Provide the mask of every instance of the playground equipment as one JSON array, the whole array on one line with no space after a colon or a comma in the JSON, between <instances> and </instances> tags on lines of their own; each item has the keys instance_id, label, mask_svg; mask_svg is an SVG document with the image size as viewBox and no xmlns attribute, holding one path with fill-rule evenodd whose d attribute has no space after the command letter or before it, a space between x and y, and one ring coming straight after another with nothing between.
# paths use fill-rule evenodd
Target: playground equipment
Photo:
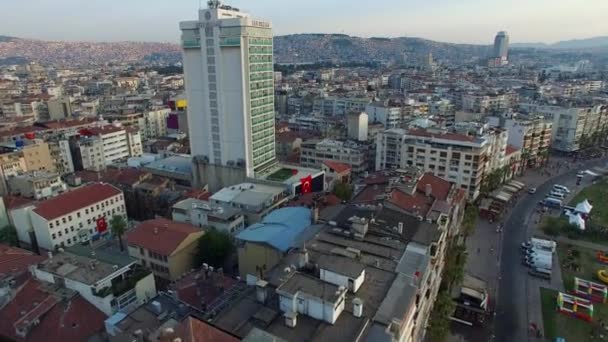
<instances>
[{"instance_id":1,"label":"playground equipment","mask_svg":"<svg viewBox=\"0 0 608 342\"><path fill-rule=\"evenodd\" d=\"M585 299L559 292L557 298L557 310L561 313L577 318L590 322L593 318L593 305L591 301Z\"/></svg>"},{"instance_id":2,"label":"playground equipment","mask_svg":"<svg viewBox=\"0 0 608 342\"><path fill-rule=\"evenodd\" d=\"M586 280L575 277L574 280L574 287L573 294L579 297L585 298L597 303L606 303L608 298L608 288L604 285Z\"/></svg>"},{"instance_id":3,"label":"playground equipment","mask_svg":"<svg viewBox=\"0 0 608 342\"><path fill-rule=\"evenodd\" d=\"M603 251L599 251L596 253L596 257L599 262L606 264L608 264L608 257Z\"/></svg>"},{"instance_id":4,"label":"playground equipment","mask_svg":"<svg viewBox=\"0 0 608 342\"><path fill-rule=\"evenodd\" d=\"M607 284L608 284L608 270L602 269L601 269L597 271L597 277L603 282Z\"/></svg>"}]
</instances>

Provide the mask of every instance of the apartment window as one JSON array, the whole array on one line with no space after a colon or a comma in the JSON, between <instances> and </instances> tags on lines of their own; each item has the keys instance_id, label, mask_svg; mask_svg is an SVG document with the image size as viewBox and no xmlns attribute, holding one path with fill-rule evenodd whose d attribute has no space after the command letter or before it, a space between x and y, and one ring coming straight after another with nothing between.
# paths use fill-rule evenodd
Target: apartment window
<instances>
[{"instance_id":1,"label":"apartment window","mask_svg":"<svg viewBox=\"0 0 608 342\"><path fill-rule=\"evenodd\" d=\"M145 255L144 250L144 249L140 247L139 250L141 255Z\"/></svg>"},{"instance_id":2,"label":"apartment window","mask_svg":"<svg viewBox=\"0 0 608 342\"><path fill-rule=\"evenodd\" d=\"M52 234L51 236L53 240L56 239L56 234Z\"/></svg>"},{"instance_id":3,"label":"apartment window","mask_svg":"<svg viewBox=\"0 0 608 342\"><path fill-rule=\"evenodd\" d=\"M89 212L88 208L86 209L85 210L85 214L87 214L88 216Z\"/></svg>"},{"instance_id":4,"label":"apartment window","mask_svg":"<svg viewBox=\"0 0 608 342\"><path fill-rule=\"evenodd\" d=\"M447 152L440 152L440 157L445 158L447 157Z\"/></svg>"},{"instance_id":5,"label":"apartment window","mask_svg":"<svg viewBox=\"0 0 608 342\"><path fill-rule=\"evenodd\" d=\"M69 232L68 228L65 228L64 231L67 235Z\"/></svg>"},{"instance_id":6,"label":"apartment window","mask_svg":"<svg viewBox=\"0 0 608 342\"><path fill-rule=\"evenodd\" d=\"M100 205L98 203L96 206L96 210L99 210L100 209Z\"/></svg>"},{"instance_id":7,"label":"apartment window","mask_svg":"<svg viewBox=\"0 0 608 342\"><path fill-rule=\"evenodd\" d=\"M71 238L68 238L67 241L68 244L71 244Z\"/></svg>"},{"instance_id":8,"label":"apartment window","mask_svg":"<svg viewBox=\"0 0 608 342\"><path fill-rule=\"evenodd\" d=\"M49 228L53 228L53 224L51 221L49 224Z\"/></svg>"},{"instance_id":9,"label":"apartment window","mask_svg":"<svg viewBox=\"0 0 608 342\"><path fill-rule=\"evenodd\" d=\"M461 156L460 153L456 152L452 152L452 158L455 159L460 159Z\"/></svg>"},{"instance_id":10,"label":"apartment window","mask_svg":"<svg viewBox=\"0 0 608 342\"><path fill-rule=\"evenodd\" d=\"M465 155L465 160L472 160L472 156L468 154Z\"/></svg>"},{"instance_id":11,"label":"apartment window","mask_svg":"<svg viewBox=\"0 0 608 342\"><path fill-rule=\"evenodd\" d=\"M59 226L60 224L59 220L56 220L55 223L56 226Z\"/></svg>"},{"instance_id":12,"label":"apartment window","mask_svg":"<svg viewBox=\"0 0 608 342\"><path fill-rule=\"evenodd\" d=\"M81 216L80 212L77 212L77 218L80 218Z\"/></svg>"},{"instance_id":13,"label":"apartment window","mask_svg":"<svg viewBox=\"0 0 608 342\"><path fill-rule=\"evenodd\" d=\"M62 236L62 232L60 231L57 233L60 238Z\"/></svg>"},{"instance_id":14,"label":"apartment window","mask_svg":"<svg viewBox=\"0 0 608 342\"><path fill-rule=\"evenodd\" d=\"M87 219L87 224L90 225L91 223L91 219L89 219L91 218Z\"/></svg>"},{"instance_id":15,"label":"apartment window","mask_svg":"<svg viewBox=\"0 0 608 342\"><path fill-rule=\"evenodd\" d=\"M74 232L74 227L72 226L70 226L70 231L73 232Z\"/></svg>"},{"instance_id":16,"label":"apartment window","mask_svg":"<svg viewBox=\"0 0 608 342\"><path fill-rule=\"evenodd\" d=\"M67 222L65 217L62 218L62 223L66 223Z\"/></svg>"},{"instance_id":17,"label":"apartment window","mask_svg":"<svg viewBox=\"0 0 608 342\"><path fill-rule=\"evenodd\" d=\"M83 228L83 224L81 221L79 224L79 228Z\"/></svg>"}]
</instances>

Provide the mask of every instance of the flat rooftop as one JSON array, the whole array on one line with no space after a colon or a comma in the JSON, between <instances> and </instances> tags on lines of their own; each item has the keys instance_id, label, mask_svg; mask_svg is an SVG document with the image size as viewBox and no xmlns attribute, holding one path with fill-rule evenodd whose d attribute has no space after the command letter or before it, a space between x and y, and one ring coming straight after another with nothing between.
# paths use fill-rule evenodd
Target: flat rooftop
<instances>
[{"instance_id":1,"label":"flat rooftop","mask_svg":"<svg viewBox=\"0 0 608 342\"><path fill-rule=\"evenodd\" d=\"M90 285L92 285L116 272L115 265L120 268L126 265L114 264L102 261L94 257L88 257L65 252L56 254L38 266L39 269L68 279ZM94 269L89 265L94 264ZM132 263L135 263L134 258Z\"/></svg>"},{"instance_id":2,"label":"flat rooftop","mask_svg":"<svg viewBox=\"0 0 608 342\"><path fill-rule=\"evenodd\" d=\"M232 202L245 192L250 192L259 193L251 195L253 197L241 197L241 200L250 201L255 199L259 200L269 195L274 196L282 193L286 190L284 187L255 183L243 183L224 188L213 194L209 199L222 202Z\"/></svg>"},{"instance_id":3,"label":"flat rooftop","mask_svg":"<svg viewBox=\"0 0 608 342\"><path fill-rule=\"evenodd\" d=\"M287 293L293 296L299 292L305 294L331 302L336 302L339 297L339 290L338 286L331 284L309 275L300 272L296 272L276 290Z\"/></svg>"}]
</instances>

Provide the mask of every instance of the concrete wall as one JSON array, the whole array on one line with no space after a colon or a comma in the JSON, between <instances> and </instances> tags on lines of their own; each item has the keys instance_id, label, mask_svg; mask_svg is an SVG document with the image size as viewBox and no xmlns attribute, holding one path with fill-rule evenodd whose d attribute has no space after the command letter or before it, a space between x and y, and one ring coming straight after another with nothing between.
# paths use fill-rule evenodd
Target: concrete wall
<instances>
[{"instance_id":1,"label":"concrete wall","mask_svg":"<svg viewBox=\"0 0 608 342\"><path fill-rule=\"evenodd\" d=\"M193 179L195 187L201 187L207 184L210 192L215 192L225 187L244 182L247 177L245 168L241 167L233 167L217 165L202 162L195 159L193 161Z\"/></svg>"},{"instance_id":2,"label":"concrete wall","mask_svg":"<svg viewBox=\"0 0 608 342\"><path fill-rule=\"evenodd\" d=\"M11 222L15 226L19 240L24 242L30 245L32 244L29 233L34 230L32 224L30 217L32 208L33 210L35 206L27 206L25 207L19 208L11 210L9 214Z\"/></svg>"},{"instance_id":3,"label":"concrete wall","mask_svg":"<svg viewBox=\"0 0 608 342\"><path fill-rule=\"evenodd\" d=\"M238 253L239 275L244 279L248 273L249 274L257 276L256 266L263 267L261 266L266 265L266 272L268 272L280 261L283 256L281 252L271 247L261 244L246 242L243 246L238 248Z\"/></svg>"},{"instance_id":4,"label":"concrete wall","mask_svg":"<svg viewBox=\"0 0 608 342\"><path fill-rule=\"evenodd\" d=\"M141 279L136 283L135 288L136 295L139 306L145 303L150 299L156 296L157 292L153 273L150 273L145 277Z\"/></svg>"},{"instance_id":5,"label":"concrete wall","mask_svg":"<svg viewBox=\"0 0 608 342\"><path fill-rule=\"evenodd\" d=\"M351 292L356 292L362 284L364 280L365 274L364 270L358 278L353 279L346 276L324 269L320 269L320 274L319 278L329 283L348 288ZM349 279L353 280L353 285L349 287Z\"/></svg>"},{"instance_id":6,"label":"concrete wall","mask_svg":"<svg viewBox=\"0 0 608 342\"><path fill-rule=\"evenodd\" d=\"M201 231L202 232L190 234L180 245L174 254L168 257L168 261L170 274L170 280L174 280L183 274L190 271L194 266L194 257L195 257L198 245L198 239L205 233Z\"/></svg>"}]
</instances>

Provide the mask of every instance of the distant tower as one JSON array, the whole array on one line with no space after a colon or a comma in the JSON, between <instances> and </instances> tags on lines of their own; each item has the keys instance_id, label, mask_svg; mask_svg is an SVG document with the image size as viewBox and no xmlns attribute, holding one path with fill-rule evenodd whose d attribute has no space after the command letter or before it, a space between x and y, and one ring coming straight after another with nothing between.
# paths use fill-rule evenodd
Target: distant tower
<instances>
[{"instance_id":1,"label":"distant tower","mask_svg":"<svg viewBox=\"0 0 608 342\"><path fill-rule=\"evenodd\" d=\"M509 42L509 38L508 34L504 31L499 31L495 38L494 45L494 57L499 58L506 61L508 57Z\"/></svg>"}]
</instances>

